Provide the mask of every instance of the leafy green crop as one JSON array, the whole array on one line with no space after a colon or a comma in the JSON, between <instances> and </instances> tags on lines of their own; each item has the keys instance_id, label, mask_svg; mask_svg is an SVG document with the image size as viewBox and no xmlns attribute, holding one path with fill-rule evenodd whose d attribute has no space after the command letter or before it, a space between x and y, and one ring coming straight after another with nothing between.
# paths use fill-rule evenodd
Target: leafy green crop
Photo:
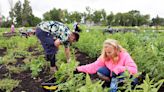
<instances>
[{"instance_id":1,"label":"leafy green crop","mask_svg":"<svg viewBox=\"0 0 164 92\"><path fill-rule=\"evenodd\" d=\"M36 59L32 59L32 61L27 63L27 67L29 67L32 72L31 75L32 73L32 77L36 77L40 74L38 73L41 72L43 67L44 67L45 63L45 59L41 56L40 56Z\"/></svg>"},{"instance_id":2,"label":"leafy green crop","mask_svg":"<svg viewBox=\"0 0 164 92\"><path fill-rule=\"evenodd\" d=\"M1 80L0 81L0 89L3 91L8 92L12 92L13 89L17 87L20 81L19 80L7 79L3 79Z\"/></svg>"},{"instance_id":3,"label":"leafy green crop","mask_svg":"<svg viewBox=\"0 0 164 92\"><path fill-rule=\"evenodd\" d=\"M105 88L102 88L102 84L105 82L100 81L94 82L96 83L92 82L92 81L89 76L88 73L86 76L85 85L80 87L80 88L77 89L77 92L108 92L109 89Z\"/></svg>"}]
</instances>

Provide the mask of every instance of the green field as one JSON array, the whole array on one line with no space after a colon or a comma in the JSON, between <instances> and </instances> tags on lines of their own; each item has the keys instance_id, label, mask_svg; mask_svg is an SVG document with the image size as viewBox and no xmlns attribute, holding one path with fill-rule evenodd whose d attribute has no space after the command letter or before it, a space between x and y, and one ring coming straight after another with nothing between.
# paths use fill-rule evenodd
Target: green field
<instances>
[{"instance_id":1,"label":"green field","mask_svg":"<svg viewBox=\"0 0 164 92\"><path fill-rule=\"evenodd\" d=\"M140 31L136 33L130 32L124 33L120 32L112 34L107 33L103 34L102 31L107 27L97 26L88 27L82 24L81 27L83 31L80 35L80 40L76 43L71 46L71 51L74 52L77 48L81 52L86 54L90 59L96 59L100 55L103 41L106 39L110 38L118 40L123 47L128 51L134 60L138 67L139 73L146 72L147 76L143 83L139 85L137 85L135 89L131 89L130 82L128 82L122 87L119 90L123 89L127 91L124 92L157 92L159 89L164 87L162 84L164 81L164 40L164 27L159 27L157 32L156 28L140 27L132 27L136 29ZM8 37L3 37L3 33L11 31L9 28L0 28L0 71L1 69L0 76L0 91L13 92L25 91L30 92L34 91L43 92L40 87L40 83L46 80L46 77L50 75L48 67L50 63L45 61L43 49L40 44L40 43L35 36L30 36L29 38L21 37L17 28L16 31L17 32L16 36ZM108 88L103 88L102 86L103 82L98 80L92 80L88 75L80 74L73 74L74 68L83 61L77 61L76 57L76 53L72 53L72 62L69 64L65 63L66 61L64 55L64 50L62 46L57 55L58 60L57 65L59 69L57 73L54 74L57 80L56 82L58 87L57 91L68 92L108 92ZM22 77L29 79L28 84ZM112 27L115 28L125 28L123 27ZM23 83L32 86L23 85ZM90 32L86 32L89 28ZM94 61L89 61L92 62ZM5 80L5 85L4 83Z\"/></svg>"}]
</instances>

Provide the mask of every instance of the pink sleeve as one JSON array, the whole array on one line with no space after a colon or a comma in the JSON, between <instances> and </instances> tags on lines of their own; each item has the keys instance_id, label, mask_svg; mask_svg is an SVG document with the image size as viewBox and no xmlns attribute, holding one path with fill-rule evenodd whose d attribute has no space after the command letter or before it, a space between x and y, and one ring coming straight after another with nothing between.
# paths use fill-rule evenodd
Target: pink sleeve
<instances>
[{"instance_id":1,"label":"pink sleeve","mask_svg":"<svg viewBox=\"0 0 164 92\"><path fill-rule=\"evenodd\" d=\"M125 63L125 67L130 73L131 74L135 74L139 71L137 71L137 66L129 54L126 56Z\"/></svg>"},{"instance_id":2,"label":"pink sleeve","mask_svg":"<svg viewBox=\"0 0 164 92\"><path fill-rule=\"evenodd\" d=\"M114 73L118 74L125 71L126 69L131 73L129 74L133 74L132 75L137 73L137 66L129 54L127 54L124 61L124 66L119 65L116 67L115 68L113 71L114 71Z\"/></svg>"},{"instance_id":3,"label":"pink sleeve","mask_svg":"<svg viewBox=\"0 0 164 92\"><path fill-rule=\"evenodd\" d=\"M79 72L83 72L87 73L92 74L96 73L99 68L106 65L104 63L102 60L98 59L98 60L90 64L85 65L77 67L77 69Z\"/></svg>"}]
</instances>

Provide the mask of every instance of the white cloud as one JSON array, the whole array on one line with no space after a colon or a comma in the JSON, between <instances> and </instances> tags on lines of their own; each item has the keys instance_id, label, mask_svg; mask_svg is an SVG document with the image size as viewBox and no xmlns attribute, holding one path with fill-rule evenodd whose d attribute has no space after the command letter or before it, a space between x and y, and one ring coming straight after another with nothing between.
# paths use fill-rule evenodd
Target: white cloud
<instances>
[{"instance_id":1,"label":"white cloud","mask_svg":"<svg viewBox=\"0 0 164 92\"><path fill-rule=\"evenodd\" d=\"M87 6L91 7L91 8L96 10L99 9L105 9L108 14L112 11L112 12L116 14L116 13L121 12L127 12L131 10L138 10L142 13L140 14L150 14L151 17L155 17L158 15L164 18L164 9L162 3L163 5L164 1L162 0L29 0L30 2L31 7L32 5L33 12L35 16L42 17L42 14L54 8L57 8L66 9L69 11L75 11L84 12L86 7ZM8 13L10 9L9 6L8 0L0 0L0 7L2 11L2 15L8 16ZM19 0L13 0L15 2ZM21 0L22 2L25 0Z\"/></svg>"}]
</instances>

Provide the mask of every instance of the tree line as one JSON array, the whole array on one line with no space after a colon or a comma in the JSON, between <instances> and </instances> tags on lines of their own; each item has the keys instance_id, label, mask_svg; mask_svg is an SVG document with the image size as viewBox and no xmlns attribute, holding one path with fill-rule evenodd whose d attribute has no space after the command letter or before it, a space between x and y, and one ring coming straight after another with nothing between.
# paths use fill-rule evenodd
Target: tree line
<instances>
[{"instance_id":1,"label":"tree line","mask_svg":"<svg viewBox=\"0 0 164 92\"><path fill-rule=\"evenodd\" d=\"M32 11L32 9L30 5L30 2L28 0L24 0L24 1L23 5L22 2L19 0L19 2L18 0L12 9L11 7L11 10L9 12L9 17L5 18L6 17L2 16L2 20L1 27L10 27L10 26L13 22L15 25L15 26L19 27L23 26L28 27L34 26L38 23L42 21L41 19L35 16L34 15Z\"/></svg>"},{"instance_id":2,"label":"tree line","mask_svg":"<svg viewBox=\"0 0 164 92\"><path fill-rule=\"evenodd\" d=\"M9 27L12 22L14 22L17 27L22 26L28 27L31 26L36 26L39 22L43 21L52 20L60 21L66 23L80 22L85 24L102 25L107 26L105 25L118 26L141 26L145 25L152 26L164 26L164 18L159 17L158 15L154 18L150 19L150 15L148 14L144 15L139 12L141 11L136 10L132 10L128 12L122 13L113 14L113 12L112 12L109 14L108 15L104 9L100 10L94 10L89 7L86 7L86 11L82 13L77 11L72 12L68 12L66 9L62 10L62 9L53 8L52 10L48 11L43 14L43 19L41 19L37 17L32 13L32 9L30 5L29 6L30 2L28 0L24 0L24 2L22 5L21 1L17 1L13 9L10 10L9 15L9 19L4 20L1 25L3 27ZM2 19L6 18L4 17L4 15Z\"/></svg>"}]
</instances>

